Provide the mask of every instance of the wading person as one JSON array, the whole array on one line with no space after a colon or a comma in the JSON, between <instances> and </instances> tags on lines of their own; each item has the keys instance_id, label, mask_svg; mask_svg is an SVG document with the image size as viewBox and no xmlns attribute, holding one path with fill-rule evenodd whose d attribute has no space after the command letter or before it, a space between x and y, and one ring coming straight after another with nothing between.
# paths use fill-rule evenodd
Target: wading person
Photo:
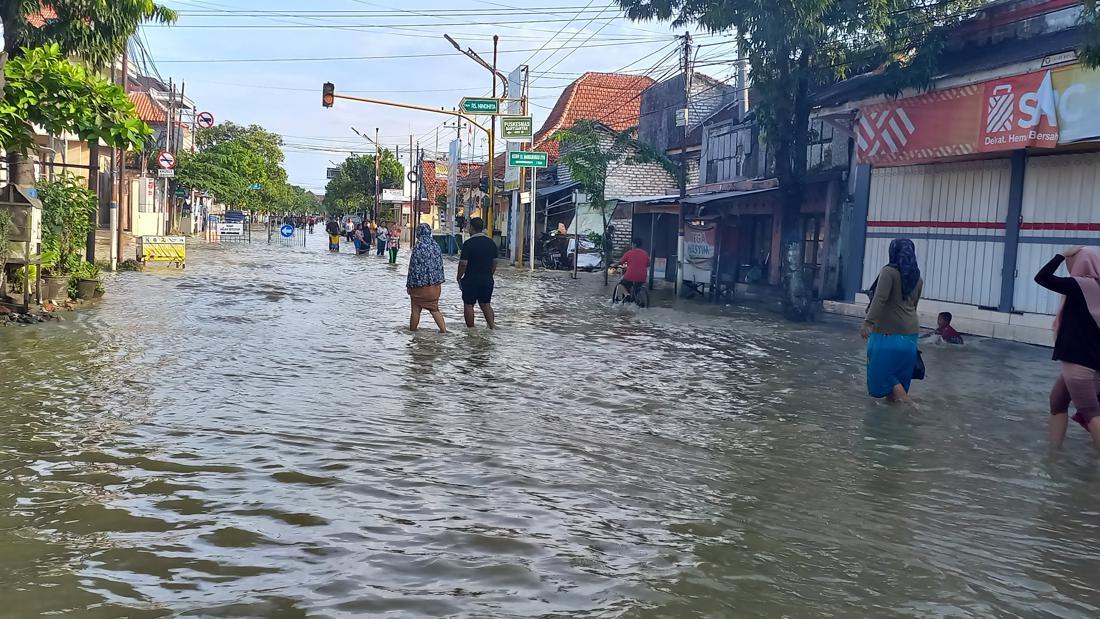
<instances>
[{"instance_id":1,"label":"wading person","mask_svg":"<svg viewBox=\"0 0 1100 619\"><path fill-rule=\"evenodd\" d=\"M407 291L411 302L410 331L417 331L422 311L426 310L430 313L441 333L447 333L444 317L439 308L439 300L441 292L441 285L445 278L441 250L432 237L432 229L427 223L421 223L417 229L416 239L410 259L407 281Z\"/></svg>"},{"instance_id":2,"label":"wading person","mask_svg":"<svg viewBox=\"0 0 1100 619\"><path fill-rule=\"evenodd\" d=\"M364 225L357 225L354 234L354 241L356 253L358 255L363 255L369 253L370 249L370 244L369 233Z\"/></svg>"},{"instance_id":3,"label":"wading person","mask_svg":"<svg viewBox=\"0 0 1100 619\"><path fill-rule=\"evenodd\" d=\"M871 301L860 333L867 341L867 385L870 396L912 405L908 394L918 357L917 344L920 331L917 309L923 285L913 242L905 238L893 240L889 247L889 264L883 267L870 291Z\"/></svg>"},{"instance_id":4,"label":"wading person","mask_svg":"<svg viewBox=\"0 0 1100 619\"><path fill-rule=\"evenodd\" d=\"M472 236L463 243L458 268L458 281L462 292L465 322L468 328L474 328L474 306L479 305L489 329L495 329L495 314L491 305L494 288L494 277L498 252L496 244L484 234L485 223L480 217L469 219L469 232Z\"/></svg>"},{"instance_id":5,"label":"wading person","mask_svg":"<svg viewBox=\"0 0 1100 619\"><path fill-rule=\"evenodd\" d=\"M329 238L329 252L339 252L341 237L339 224L333 219L330 219L326 225L326 232Z\"/></svg>"},{"instance_id":6,"label":"wading person","mask_svg":"<svg viewBox=\"0 0 1100 619\"><path fill-rule=\"evenodd\" d=\"M1052 446L1061 447L1067 430L1069 405L1071 401L1076 411L1072 418L1089 431L1096 449L1100 450L1100 405L1097 394L1100 389L1100 253L1091 248L1071 247L1054 257L1036 275L1035 280L1040 286L1063 295L1062 304L1054 322L1055 341L1053 359L1061 362L1061 373L1054 386L1050 396L1049 440ZM1059 277L1054 274L1064 261L1071 277Z\"/></svg>"},{"instance_id":7,"label":"wading person","mask_svg":"<svg viewBox=\"0 0 1100 619\"><path fill-rule=\"evenodd\" d=\"M401 228L395 222L389 229L387 244L389 252L389 264L396 264L400 243Z\"/></svg>"},{"instance_id":8,"label":"wading person","mask_svg":"<svg viewBox=\"0 0 1100 619\"><path fill-rule=\"evenodd\" d=\"M388 231L384 223L376 228L377 250L377 256L381 257L385 256L388 242Z\"/></svg>"},{"instance_id":9,"label":"wading person","mask_svg":"<svg viewBox=\"0 0 1100 619\"><path fill-rule=\"evenodd\" d=\"M354 233L356 225L351 217L349 216L345 224L345 230L347 239L349 243L354 241Z\"/></svg>"}]
</instances>

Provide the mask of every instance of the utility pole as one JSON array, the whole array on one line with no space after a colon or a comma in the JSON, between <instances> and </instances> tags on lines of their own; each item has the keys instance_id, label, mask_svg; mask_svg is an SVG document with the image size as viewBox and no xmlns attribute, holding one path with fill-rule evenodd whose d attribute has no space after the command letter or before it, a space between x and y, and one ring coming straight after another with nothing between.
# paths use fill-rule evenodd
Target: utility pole
<instances>
[{"instance_id":1,"label":"utility pole","mask_svg":"<svg viewBox=\"0 0 1100 619\"><path fill-rule=\"evenodd\" d=\"M494 170L496 123L498 117L494 113L491 117L489 136L488 170L489 192L489 206L486 212L487 216L486 221L488 236L492 239L494 228L493 217L495 213L495 185ZM491 71L492 89L492 98L497 99L497 64L499 35L493 35L493 58Z\"/></svg>"},{"instance_id":2,"label":"utility pole","mask_svg":"<svg viewBox=\"0 0 1100 619\"><path fill-rule=\"evenodd\" d=\"M684 80L684 96L683 123L680 134L679 173L679 193L680 201L678 211L676 273L674 284L674 290L678 297L680 292L683 275L684 233L684 205L683 201L686 197L687 169L687 159L686 155L687 137L689 131L692 72L691 61L691 37L688 31L683 35L682 58L682 68Z\"/></svg>"},{"instance_id":3,"label":"utility pole","mask_svg":"<svg viewBox=\"0 0 1100 619\"><path fill-rule=\"evenodd\" d=\"M379 128L376 127L375 142L376 149L375 166L375 194L374 215L373 219L381 219L381 188L380 169L381 149L378 142L379 138Z\"/></svg>"},{"instance_id":4,"label":"utility pole","mask_svg":"<svg viewBox=\"0 0 1100 619\"><path fill-rule=\"evenodd\" d=\"M113 249L112 264L112 269L117 269L117 262L121 259L123 246L122 237L122 212L128 212L127 208L130 202L130 185L126 179L127 164L126 166L127 151L124 147L120 151L118 159L118 177L112 203L112 215L114 220L111 224ZM122 58L122 86L124 93L128 93L128 85L129 57L128 44L123 47Z\"/></svg>"},{"instance_id":5,"label":"utility pole","mask_svg":"<svg viewBox=\"0 0 1100 619\"><path fill-rule=\"evenodd\" d=\"M410 190L412 194L410 196L410 207L409 220L411 224L413 217L413 211L416 206L416 197L418 193L417 189L419 180L419 174L415 167L415 158L413 148L413 135L409 135L409 146L408 155L409 161L408 172L417 172L415 181L410 181Z\"/></svg>"},{"instance_id":6,"label":"utility pole","mask_svg":"<svg viewBox=\"0 0 1100 619\"><path fill-rule=\"evenodd\" d=\"M165 152L172 152L173 145L172 141L174 120L175 88L174 83L170 77L169 90L169 98L168 113L166 117L165 140ZM169 181L166 176L163 180L162 205L164 209L165 217L165 235L171 235L171 209L169 204L168 189Z\"/></svg>"}]
</instances>

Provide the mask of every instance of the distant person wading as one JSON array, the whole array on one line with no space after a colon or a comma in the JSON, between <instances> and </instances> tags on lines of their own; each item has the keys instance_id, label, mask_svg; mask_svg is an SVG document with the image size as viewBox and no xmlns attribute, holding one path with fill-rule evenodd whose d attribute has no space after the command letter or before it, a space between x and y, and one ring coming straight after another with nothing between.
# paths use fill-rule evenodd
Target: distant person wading
<instances>
[{"instance_id":1,"label":"distant person wading","mask_svg":"<svg viewBox=\"0 0 1100 619\"><path fill-rule=\"evenodd\" d=\"M893 240L889 247L889 264L883 267L869 292L871 300L861 332L862 337L868 340L867 351L867 383L869 395L876 398L887 398L892 401L913 404L908 394L918 358L917 345L920 330L917 309L923 286L913 241L902 238Z\"/></svg>"}]
</instances>

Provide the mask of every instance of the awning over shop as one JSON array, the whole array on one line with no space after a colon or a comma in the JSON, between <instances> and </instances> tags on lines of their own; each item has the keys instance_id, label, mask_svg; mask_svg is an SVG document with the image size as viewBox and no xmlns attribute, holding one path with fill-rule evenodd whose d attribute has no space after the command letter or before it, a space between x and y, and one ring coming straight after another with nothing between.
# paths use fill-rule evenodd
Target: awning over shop
<instances>
[{"instance_id":1,"label":"awning over shop","mask_svg":"<svg viewBox=\"0 0 1100 619\"><path fill-rule=\"evenodd\" d=\"M629 196L614 198L620 200L617 210L631 209L634 214L678 214L680 197L676 194L669 195Z\"/></svg>"},{"instance_id":2,"label":"awning over shop","mask_svg":"<svg viewBox=\"0 0 1100 619\"><path fill-rule=\"evenodd\" d=\"M690 196L683 199L684 204L703 205L707 205L716 202L729 199L738 198L745 196L775 191L779 187L770 187L766 188L744 191L737 191L719 192Z\"/></svg>"},{"instance_id":3,"label":"awning over shop","mask_svg":"<svg viewBox=\"0 0 1100 619\"><path fill-rule=\"evenodd\" d=\"M573 189L579 186L580 182L571 182L567 183L563 183L546 187L537 187L537 197L541 198Z\"/></svg>"}]
</instances>

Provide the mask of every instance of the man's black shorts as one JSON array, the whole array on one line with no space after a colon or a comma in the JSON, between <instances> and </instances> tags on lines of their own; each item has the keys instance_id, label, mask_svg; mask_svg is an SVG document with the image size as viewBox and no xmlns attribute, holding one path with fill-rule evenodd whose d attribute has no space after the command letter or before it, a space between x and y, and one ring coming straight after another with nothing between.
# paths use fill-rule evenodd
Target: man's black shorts
<instances>
[{"instance_id":1,"label":"man's black shorts","mask_svg":"<svg viewBox=\"0 0 1100 619\"><path fill-rule=\"evenodd\" d=\"M462 296L464 305L470 305L491 304L494 288L494 284L493 280L478 282L466 281L464 280L462 286Z\"/></svg>"}]
</instances>

